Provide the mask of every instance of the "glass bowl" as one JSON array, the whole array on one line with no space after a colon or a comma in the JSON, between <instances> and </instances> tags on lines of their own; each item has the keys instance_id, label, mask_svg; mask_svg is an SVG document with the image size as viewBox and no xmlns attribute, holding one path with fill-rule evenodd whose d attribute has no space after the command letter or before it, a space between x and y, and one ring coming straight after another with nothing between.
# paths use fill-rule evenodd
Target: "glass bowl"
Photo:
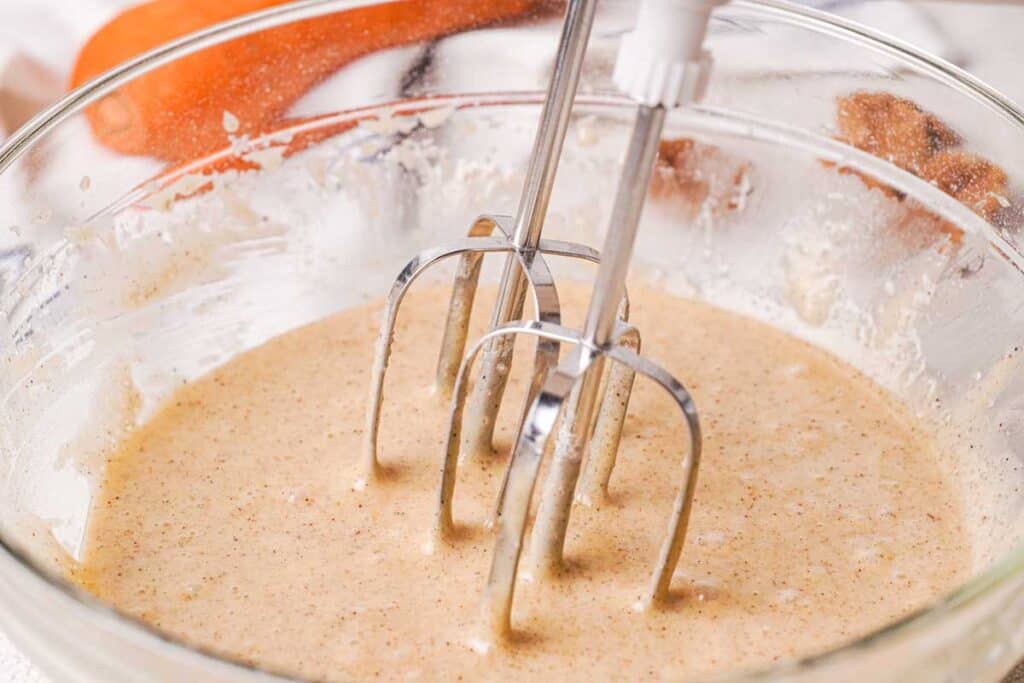
<instances>
[{"instance_id":1,"label":"glass bowl","mask_svg":"<svg viewBox=\"0 0 1024 683\"><path fill-rule=\"evenodd\" d=\"M201 81L183 82L175 96L185 109L152 109L159 124L119 149L118 136L139 121L125 98L155 75L171 73L201 52L224 59L256 38L301 81L327 17L358 7L390 3L306 0L230 21L171 42L96 78L26 125L0 151L2 319L0 525L0 621L8 636L55 680L251 680L281 677L185 644L90 597L66 579L80 553L92 495L103 472L103 455L179 384L276 335L382 293L406 259L427 245L464 233L477 213L513 213L559 28L560 6L539 3L529 15L486 27L464 26L404 41L381 37L381 50L352 61L267 121L244 116L295 84L246 78L218 90ZM1011 103L963 72L851 23L784 3L739 1L716 10L708 41L716 63L702 104L670 115L666 138L695 140L699 167L674 171L679 196L651 200L637 249L635 276L775 325L846 358L930 419L960 458L949 464L963 495L974 548L973 579L898 622L806 659L722 675L730 681L997 680L1024 654L1024 558L1020 538L1024 387L1017 348L1024 326L1020 244L1021 212L1014 192L1024 171L1024 117ZM630 26L631 2L602 2L545 235L599 244L632 111L609 84L617 37ZM926 172L897 136L895 149L875 133L856 136L875 106L892 107L924 124L925 145L954 148L959 166ZM225 110L213 141L195 128L196 112ZM282 25L310 42L279 40ZM555 272L560 277L585 277L570 265Z\"/></svg>"}]
</instances>

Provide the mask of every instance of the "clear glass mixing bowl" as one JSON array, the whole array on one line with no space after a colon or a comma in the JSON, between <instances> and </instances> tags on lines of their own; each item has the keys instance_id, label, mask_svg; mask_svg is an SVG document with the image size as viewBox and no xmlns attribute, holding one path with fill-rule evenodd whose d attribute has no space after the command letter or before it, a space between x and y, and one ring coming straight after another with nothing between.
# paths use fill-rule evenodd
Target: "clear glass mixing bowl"
<instances>
[{"instance_id":1,"label":"clear glass mixing bowl","mask_svg":"<svg viewBox=\"0 0 1024 683\"><path fill-rule=\"evenodd\" d=\"M271 39L275 27L375 3L307 0L223 24L169 44L97 78L27 125L0 150L2 333L0 620L5 632L55 680L248 680L274 676L184 645L82 593L63 577L81 548L86 519L107 449L175 387L270 337L385 291L402 262L425 246L463 233L478 212L513 212L559 27L558 6L517 21L384 50L355 61L295 103L272 131L226 114L221 148L204 157L161 161L148 154L120 155L97 143L88 112L119 106L120 94L151 72L177 68L193 54L257 35ZM667 137L693 137L702 146L696 169L675 198L650 203L637 252L636 274L677 292L772 322L851 361L923 414L940 417L937 428L965 456L949 465L962 488L975 549L973 579L931 606L835 650L759 672L731 672L728 680L827 681L996 680L1024 653L1024 558L1020 542L1024 385L1016 348L1024 333L1019 212L1014 192L1024 171L1024 117L1008 101L958 70L852 24L777 2L742 2L716 10L709 41L716 63L703 104L671 115ZM601 7L546 234L598 245L632 110L609 86L617 36L630 25L630 2L604 2ZM889 93L912 100L954 128L964 149L1004 169L1008 192L972 194L970 173L930 183L891 155L874 156L841 141L836 99L856 92ZM228 110L244 112L275 92L233 87ZM152 139L166 159L167 142L192 144L171 122ZM276 59L296 59L302 44L277 45ZM209 91L177 93L202 104Z\"/></svg>"}]
</instances>

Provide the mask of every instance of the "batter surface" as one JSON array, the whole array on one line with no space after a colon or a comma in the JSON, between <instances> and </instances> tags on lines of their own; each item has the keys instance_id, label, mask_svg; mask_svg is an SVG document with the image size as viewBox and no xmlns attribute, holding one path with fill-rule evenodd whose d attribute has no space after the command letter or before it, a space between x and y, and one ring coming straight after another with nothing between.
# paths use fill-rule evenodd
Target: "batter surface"
<instances>
[{"instance_id":1,"label":"batter surface","mask_svg":"<svg viewBox=\"0 0 1024 683\"><path fill-rule=\"evenodd\" d=\"M921 606L965 577L970 553L955 491L942 474L936 443L894 400L861 374L819 350L760 323L649 289L633 288L633 319L644 333L644 351L686 382L701 410L705 447L690 530L668 607L640 614L632 608L648 581L665 529L679 474L683 429L667 397L638 380L608 501L596 509L576 507L569 532L566 576L520 585L514 615L515 643L484 655L471 650L493 538L482 524L494 503L524 373L516 370L503 421L502 448L492 462L463 464L454 504L463 531L454 546L424 553L432 523L447 407L429 390L448 293L427 287L412 293L403 311L385 400L382 459L388 468L387 480L354 492L379 304L356 308L275 339L178 391L157 415L112 453L90 526L87 556L76 578L97 595L177 636L256 665L318 679L606 679L669 678L754 667L836 646ZM561 293L579 311L586 290L570 287Z\"/></svg>"}]
</instances>

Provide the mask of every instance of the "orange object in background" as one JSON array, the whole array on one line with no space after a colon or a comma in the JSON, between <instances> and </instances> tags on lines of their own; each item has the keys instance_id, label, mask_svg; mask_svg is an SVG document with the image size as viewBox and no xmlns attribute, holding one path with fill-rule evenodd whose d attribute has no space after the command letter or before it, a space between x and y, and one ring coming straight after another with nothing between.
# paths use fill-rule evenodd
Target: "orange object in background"
<instances>
[{"instance_id":1,"label":"orange object in background","mask_svg":"<svg viewBox=\"0 0 1024 683\"><path fill-rule=\"evenodd\" d=\"M994 225L1016 225L1021 207L1019 198L1011 200L1007 174L998 166L986 159L961 149L963 139L937 117L910 100L883 92L859 91L837 98L837 122L840 140L885 160L931 183ZM953 245L959 244L963 236L961 228L916 205L901 225L914 224L919 232L930 232L947 237ZM904 201L903 194L877 179L850 168L839 166L838 172L856 174L868 187L880 190L891 198Z\"/></svg>"},{"instance_id":2,"label":"orange object in background","mask_svg":"<svg viewBox=\"0 0 1024 683\"><path fill-rule=\"evenodd\" d=\"M521 17L541 3L537 0L409 0L371 7L359 8L281 26L215 46L171 63L126 84L86 110L92 130L102 144L124 154L152 156L178 164L206 156L227 145L223 114L230 111L240 122L234 134L256 136L280 127L290 106L313 87L350 62L376 51L431 39L469 28ZM106 70L160 44L221 21L280 4L285 0L154 0L125 11L101 28L80 51L69 83L73 88Z\"/></svg>"}]
</instances>

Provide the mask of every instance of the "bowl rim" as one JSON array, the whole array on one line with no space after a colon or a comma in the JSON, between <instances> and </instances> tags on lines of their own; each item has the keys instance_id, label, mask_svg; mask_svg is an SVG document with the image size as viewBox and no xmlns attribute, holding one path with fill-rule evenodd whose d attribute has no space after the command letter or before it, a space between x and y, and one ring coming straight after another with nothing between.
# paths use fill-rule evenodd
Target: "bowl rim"
<instances>
[{"instance_id":1,"label":"bowl rim","mask_svg":"<svg viewBox=\"0 0 1024 683\"><path fill-rule=\"evenodd\" d=\"M0 146L0 174L6 172L34 144L66 120L134 78L190 54L264 29L359 7L407 2L403 0L296 0L218 23L168 42L135 57L89 80L29 120ZM919 633L974 605L978 600L1024 575L1024 540L982 572L972 576L962 585L903 617L865 634L813 655L746 670L719 673L699 680L738 683L755 683L805 673L837 663L859 651ZM783 0L730 0L727 6L748 9L779 22L813 30L906 62L962 93L1024 130L1024 113L1014 102L981 80L945 60L922 52L905 42L841 17ZM62 601L85 619L91 619L130 641L148 648L169 648L199 664L268 680L303 681L292 674L239 661L229 655L180 639L99 599L73 583L46 570L0 531L0 561Z\"/></svg>"}]
</instances>

